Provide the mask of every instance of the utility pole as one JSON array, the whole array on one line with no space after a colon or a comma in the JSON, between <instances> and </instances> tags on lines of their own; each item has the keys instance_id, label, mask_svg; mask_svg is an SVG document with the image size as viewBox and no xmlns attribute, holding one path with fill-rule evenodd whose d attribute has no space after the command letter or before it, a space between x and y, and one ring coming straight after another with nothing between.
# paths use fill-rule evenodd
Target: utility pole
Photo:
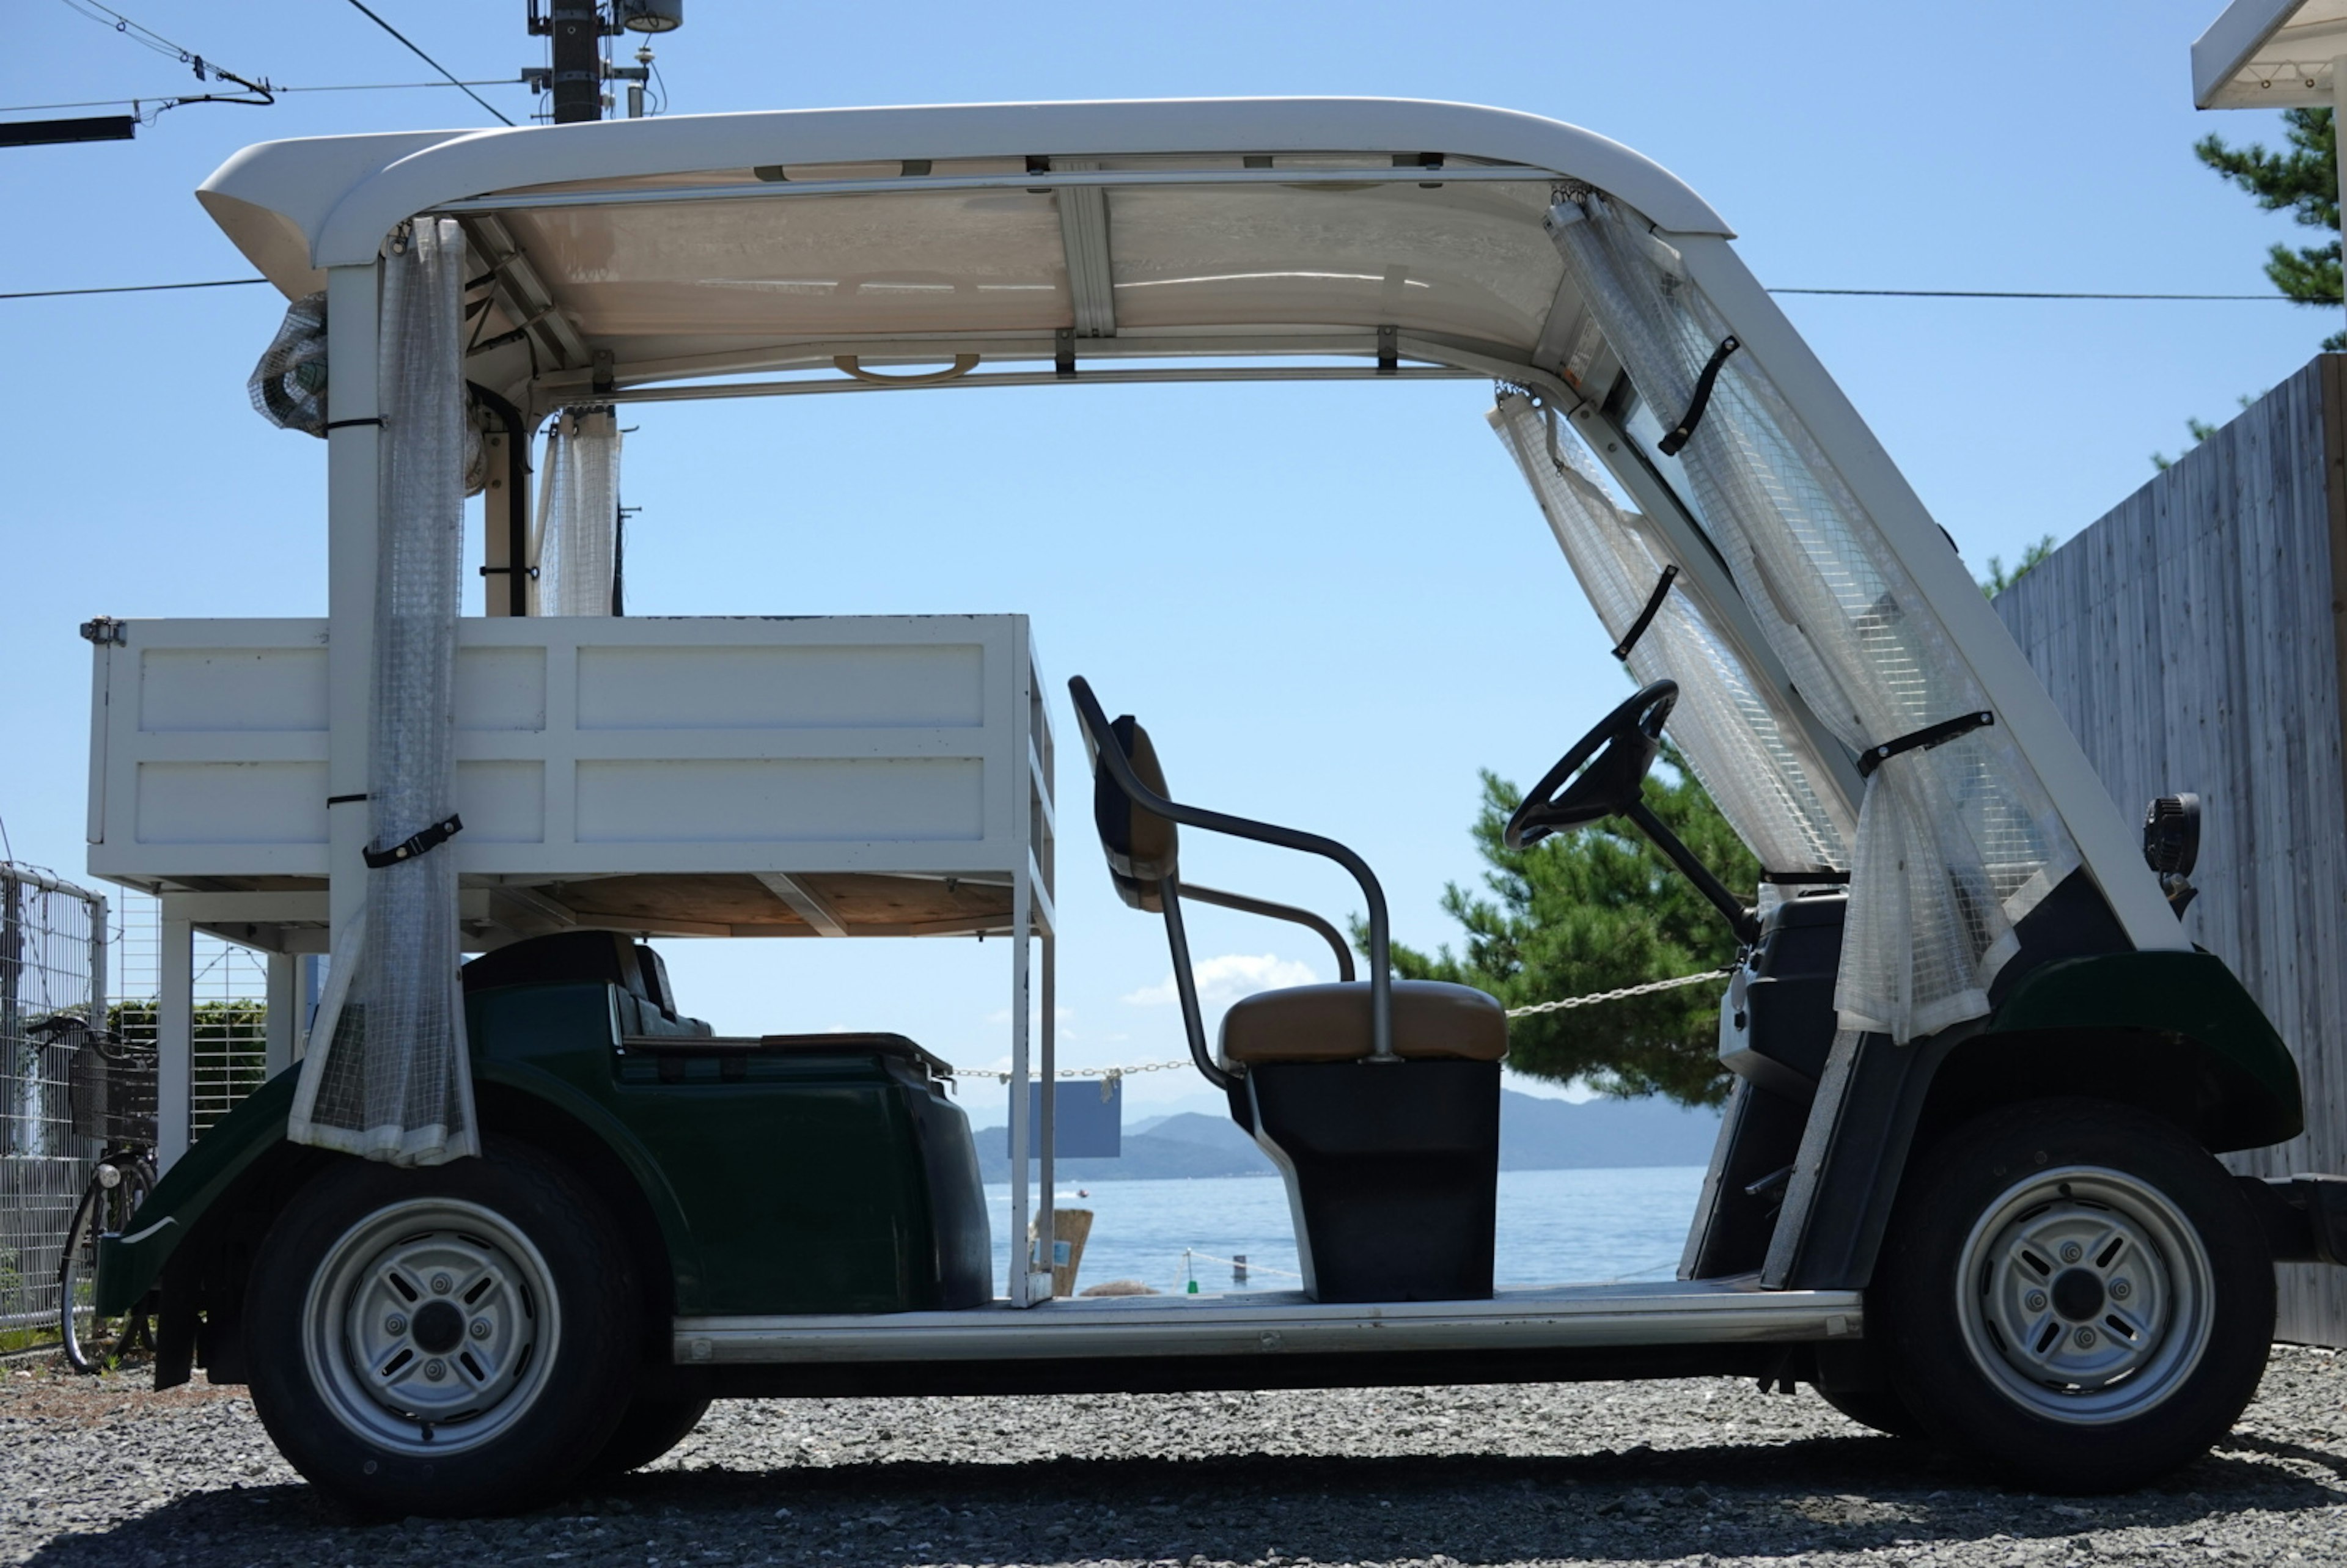
<instances>
[{"instance_id":1,"label":"utility pole","mask_svg":"<svg viewBox=\"0 0 2347 1568\"><path fill-rule=\"evenodd\" d=\"M602 118L601 38L604 26L597 0L551 0L546 25L551 37L552 59L550 83L553 99L553 120L556 125L593 121Z\"/></svg>"},{"instance_id":2,"label":"utility pole","mask_svg":"<svg viewBox=\"0 0 2347 1568\"><path fill-rule=\"evenodd\" d=\"M649 44L638 49L634 67L615 67L605 59L605 39L625 30L647 35L671 32L682 24L682 0L610 0L610 15L606 15L604 0L547 0L547 10L541 15L538 0L528 0L528 32L550 37L551 66L524 68L521 78L537 91L552 90L552 123L566 124L600 120L605 105L604 83L617 78L629 81L628 111L630 118L642 117L652 57Z\"/></svg>"}]
</instances>

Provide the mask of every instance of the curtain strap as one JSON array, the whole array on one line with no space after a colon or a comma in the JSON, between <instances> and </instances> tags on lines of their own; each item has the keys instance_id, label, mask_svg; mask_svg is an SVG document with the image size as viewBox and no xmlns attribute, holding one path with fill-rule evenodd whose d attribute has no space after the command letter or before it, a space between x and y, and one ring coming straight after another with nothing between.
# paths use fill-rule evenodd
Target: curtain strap
<instances>
[{"instance_id":1,"label":"curtain strap","mask_svg":"<svg viewBox=\"0 0 2347 1568\"><path fill-rule=\"evenodd\" d=\"M1771 871L1764 869L1759 873L1759 881L1764 884L1792 886L1843 886L1850 883L1850 873L1845 870Z\"/></svg>"},{"instance_id":2,"label":"curtain strap","mask_svg":"<svg viewBox=\"0 0 2347 1568\"><path fill-rule=\"evenodd\" d=\"M1856 760L1856 768L1861 777L1869 777L1887 760L1908 752L1934 748L1979 728L1994 724L1993 712L1982 711L1943 721L1865 750Z\"/></svg>"},{"instance_id":3,"label":"curtain strap","mask_svg":"<svg viewBox=\"0 0 2347 1568\"><path fill-rule=\"evenodd\" d=\"M418 856L441 845L462 830L461 817L453 814L446 818L429 826L387 850L378 851L369 848L362 850L364 859L369 869L381 869Z\"/></svg>"},{"instance_id":4,"label":"curtain strap","mask_svg":"<svg viewBox=\"0 0 2347 1568\"><path fill-rule=\"evenodd\" d=\"M1655 587L1643 610L1619 642L1611 651L1617 660L1626 661L1631 651L1650 626L1659 612L1679 569L1676 563L1665 565Z\"/></svg>"},{"instance_id":5,"label":"curtain strap","mask_svg":"<svg viewBox=\"0 0 2347 1568\"><path fill-rule=\"evenodd\" d=\"M1740 340L1731 334L1722 340L1701 372L1686 411L1673 429L1657 443L1658 450L1665 456L1675 456L1685 447L1705 414L1717 378L1727 358L1740 347Z\"/></svg>"}]
</instances>

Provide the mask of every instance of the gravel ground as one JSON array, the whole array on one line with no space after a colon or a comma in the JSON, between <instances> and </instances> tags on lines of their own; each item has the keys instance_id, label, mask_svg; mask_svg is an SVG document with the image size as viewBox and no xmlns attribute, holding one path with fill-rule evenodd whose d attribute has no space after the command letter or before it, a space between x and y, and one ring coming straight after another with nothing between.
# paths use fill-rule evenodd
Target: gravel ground
<instances>
[{"instance_id":1,"label":"gravel ground","mask_svg":"<svg viewBox=\"0 0 2347 1568\"><path fill-rule=\"evenodd\" d=\"M735 1403L717 1406L697 1433L655 1469L543 1512L511 1520L355 1525L327 1510L277 1457L240 1391L189 1388L157 1395L128 1376L90 1381L43 1369L0 1374L0 1560L100 1568L156 1564L639 1563L671 1568L772 1563L810 1568L931 1564L1463 1564L1538 1563L2029 1565L2176 1563L2347 1563L2347 1359L2321 1351L2278 1348L2258 1400L2219 1450L2147 1492L2075 1501L2004 1491L1927 1450L1856 1429L1811 1395L1768 1396L1739 1381L1184 1396Z\"/></svg>"}]
</instances>

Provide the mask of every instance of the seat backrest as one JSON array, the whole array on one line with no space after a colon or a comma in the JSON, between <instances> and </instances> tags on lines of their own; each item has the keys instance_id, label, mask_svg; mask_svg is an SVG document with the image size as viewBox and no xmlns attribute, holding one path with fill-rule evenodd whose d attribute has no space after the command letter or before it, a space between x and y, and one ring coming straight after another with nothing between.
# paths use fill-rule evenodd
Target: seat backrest
<instances>
[{"instance_id":1,"label":"seat backrest","mask_svg":"<svg viewBox=\"0 0 2347 1568\"><path fill-rule=\"evenodd\" d=\"M1159 883L1178 869L1178 830L1174 822L1133 803L1095 758L1093 810L1096 826L1117 892L1129 906L1153 913L1163 912ZM1118 718L1110 727L1111 736L1125 755L1140 782L1163 797L1168 794L1163 770L1147 732L1129 714Z\"/></svg>"}]
</instances>

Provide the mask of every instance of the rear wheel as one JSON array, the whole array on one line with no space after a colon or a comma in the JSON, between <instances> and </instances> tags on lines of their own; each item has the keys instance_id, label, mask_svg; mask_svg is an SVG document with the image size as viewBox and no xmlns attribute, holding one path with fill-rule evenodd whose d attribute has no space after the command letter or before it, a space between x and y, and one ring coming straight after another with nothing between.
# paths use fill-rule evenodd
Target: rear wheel
<instances>
[{"instance_id":1,"label":"rear wheel","mask_svg":"<svg viewBox=\"0 0 2347 1568\"><path fill-rule=\"evenodd\" d=\"M1923 1437L1925 1431L1905 1402L1896 1392L1887 1389L1835 1390L1819 1389L1819 1396L1830 1406L1850 1420L1882 1434L1904 1440Z\"/></svg>"},{"instance_id":2,"label":"rear wheel","mask_svg":"<svg viewBox=\"0 0 2347 1568\"><path fill-rule=\"evenodd\" d=\"M58 1281L61 1340L66 1358L77 1373L93 1374L111 1369L132 1353L149 1347L149 1317L142 1303L122 1317L104 1317L94 1311L97 1242L102 1234L122 1234L153 1184L149 1168L144 1159L127 1157L100 1163L77 1208L63 1245Z\"/></svg>"},{"instance_id":3,"label":"rear wheel","mask_svg":"<svg viewBox=\"0 0 2347 1568\"><path fill-rule=\"evenodd\" d=\"M1941 1140L1916 1163L1885 1251L1877 1296L1895 1389L1926 1430L2038 1491L2105 1491L2139 1486L2198 1456L2230 1428L2255 1391L2267 1359L2275 1317L2274 1273L2259 1224L2230 1173L2168 1122L2125 1106L2068 1099L2036 1102L1990 1112Z\"/></svg>"},{"instance_id":4,"label":"rear wheel","mask_svg":"<svg viewBox=\"0 0 2347 1568\"><path fill-rule=\"evenodd\" d=\"M457 1515L527 1508L567 1485L603 1447L625 1409L638 1337L638 1286L628 1254L590 1194L539 1153L493 1142L482 1156L415 1171L354 1160L339 1163L293 1201L267 1235L247 1296L247 1346L254 1407L282 1452L308 1480L346 1505L370 1514Z\"/></svg>"},{"instance_id":5,"label":"rear wheel","mask_svg":"<svg viewBox=\"0 0 2347 1568\"><path fill-rule=\"evenodd\" d=\"M630 1401L616 1430L579 1478L582 1482L591 1484L611 1480L651 1463L668 1453L692 1432L712 1403L708 1397L661 1398L641 1395Z\"/></svg>"}]
</instances>

